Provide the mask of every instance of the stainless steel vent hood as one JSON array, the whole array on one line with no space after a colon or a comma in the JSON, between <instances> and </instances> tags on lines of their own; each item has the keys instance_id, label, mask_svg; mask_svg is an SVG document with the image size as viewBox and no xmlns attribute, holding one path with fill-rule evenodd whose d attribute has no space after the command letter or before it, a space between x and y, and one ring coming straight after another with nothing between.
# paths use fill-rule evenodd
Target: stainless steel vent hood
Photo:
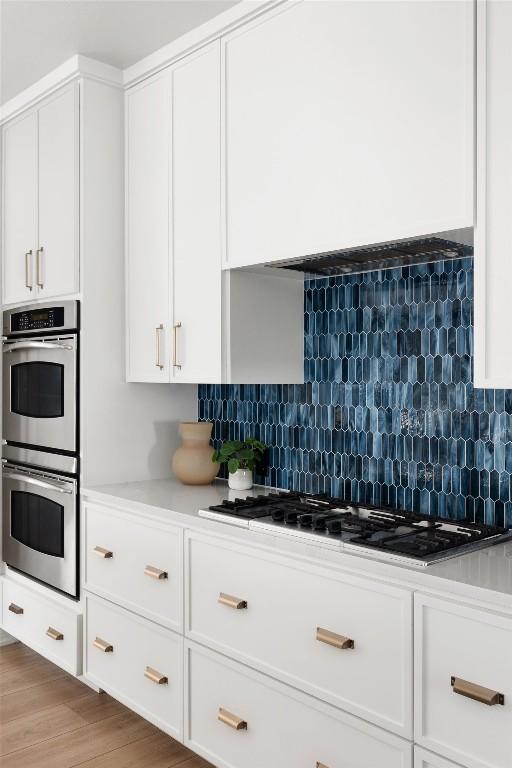
<instances>
[{"instance_id":1,"label":"stainless steel vent hood","mask_svg":"<svg viewBox=\"0 0 512 768\"><path fill-rule=\"evenodd\" d=\"M305 277L314 278L326 277L406 266L429 262L464 257L464 245L435 237L418 240L410 240L406 242L361 248L348 251L333 252L299 259L270 263L265 266L296 271L305 272Z\"/></svg>"}]
</instances>

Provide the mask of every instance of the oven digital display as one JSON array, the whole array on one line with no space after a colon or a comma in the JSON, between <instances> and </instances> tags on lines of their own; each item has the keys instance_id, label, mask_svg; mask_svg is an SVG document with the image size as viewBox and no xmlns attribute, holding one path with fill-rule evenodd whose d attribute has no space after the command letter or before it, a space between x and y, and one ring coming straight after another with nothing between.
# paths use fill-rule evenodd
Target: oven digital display
<instances>
[{"instance_id":1,"label":"oven digital display","mask_svg":"<svg viewBox=\"0 0 512 768\"><path fill-rule=\"evenodd\" d=\"M11 325L10 332L29 331L35 331L48 328L59 328L64 326L64 307L51 307L49 308L43 308L33 311L13 313L11 316Z\"/></svg>"}]
</instances>

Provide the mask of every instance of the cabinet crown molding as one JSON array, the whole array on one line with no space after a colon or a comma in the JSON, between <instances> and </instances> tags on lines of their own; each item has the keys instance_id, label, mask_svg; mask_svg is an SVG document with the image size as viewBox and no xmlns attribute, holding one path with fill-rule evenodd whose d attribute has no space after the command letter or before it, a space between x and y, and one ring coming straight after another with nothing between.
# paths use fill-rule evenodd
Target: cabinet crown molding
<instances>
[{"instance_id":1,"label":"cabinet crown molding","mask_svg":"<svg viewBox=\"0 0 512 768\"><path fill-rule=\"evenodd\" d=\"M95 80L119 88L123 88L123 74L120 69L77 53L33 84L24 90L0 107L0 125L14 118L59 88L80 77Z\"/></svg>"}]
</instances>

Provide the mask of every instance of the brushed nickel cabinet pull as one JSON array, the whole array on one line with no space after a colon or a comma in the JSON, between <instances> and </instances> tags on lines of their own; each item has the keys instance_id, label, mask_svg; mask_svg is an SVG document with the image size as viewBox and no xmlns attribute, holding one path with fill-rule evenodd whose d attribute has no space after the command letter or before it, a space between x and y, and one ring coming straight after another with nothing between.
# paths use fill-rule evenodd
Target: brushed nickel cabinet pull
<instances>
[{"instance_id":1,"label":"brushed nickel cabinet pull","mask_svg":"<svg viewBox=\"0 0 512 768\"><path fill-rule=\"evenodd\" d=\"M168 684L168 677L162 674L156 670L150 667L146 667L144 675L147 679L159 685Z\"/></svg>"},{"instance_id":2,"label":"brushed nickel cabinet pull","mask_svg":"<svg viewBox=\"0 0 512 768\"><path fill-rule=\"evenodd\" d=\"M164 328L163 324L161 324L155 329L156 335L156 359L155 364L161 371L165 367L161 361L161 334Z\"/></svg>"},{"instance_id":3,"label":"brushed nickel cabinet pull","mask_svg":"<svg viewBox=\"0 0 512 768\"><path fill-rule=\"evenodd\" d=\"M149 565L147 565L144 570L144 574L154 579L159 580L163 580L168 579L168 573L165 571Z\"/></svg>"},{"instance_id":4,"label":"brushed nickel cabinet pull","mask_svg":"<svg viewBox=\"0 0 512 768\"><path fill-rule=\"evenodd\" d=\"M48 637L54 640L59 641L64 639L64 635L60 632L52 627L48 627L46 634Z\"/></svg>"},{"instance_id":5,"label":"brushed nickel cabinet pull","mask_svg":"<svg viewBox=\"0 0 512 768\"><path fill-rule=\"evenodd\" d=\"M174 324L173 329L174 336L173 353L173 366L179 370L181 370L182 366L177 360L178 352L177 345L178 347L178 329L182 327L182 322L177 322L179 323Z\"/></svg>"},{"instance_id":6,"label":"brushed nickel cabinet pull","mask_svg":"<svg viewBox=\"0 0 512 768\"><path fill-rule=\"evenodd\" d=\"M94 553L98 556L104 559L111 559L113 556L113 552L109 550L99 546L95 546L94 549Z\"/></svg>"},{"instance_id":7,"label":"brushed nickel cabinet pull","mask_svg":"<svg viewBox=\"0 0 512 768\"><path fill-rule=\"evenodd\" d=\"M229 607L236 609L247 609L247 601L225 593L220 592L219 595L218 602Z\"/></svg>"},{"instance_id":8,"label":"brushed nickel cabinet pull","mask_svg":"<svg viewBox=\"0 0 512 768\"><path fill-rule=\"evenodd\" d=\"M113 653L113 645L112 645L98 637L97 636L93 643L94 647L95 647L101 651L107 653Z\"/></svg>"},{"instance_id":9,"label":"brushed nickel cabinet pull","mask_svg":"<svg viewBox=\"0 0 512 768\"><path fill-rule=\"evenodd\" d=\"M342 635L337 634L321 627L317 627L316 634L316 639L321 642L328 644L342 650L349 649L353 649L355 645L354 641L352 639Z\"/></svg>"},{"instance_id":10,"label":"brushed nickel cabinet pull","mask_svg":"<svg viewBox=\"0 0 512 768\"><path fill-rule=\"evenodd\" d=\"M36 252L37 260L37 284L41 289L44 288L44 272L43 255L44 249L43 247L39 247Z\"/></svg>"},{"instance_id":11,"label":"brushed nickel cabinet pull","mask_svg":"<svg viewBox=\"0 0 512 768\"><path fill-rule=\"evenodd\" d=\"M232 728L236 730L247 730L247 722L244 720L233 714L221 707L220 707L218 711L218 720L222 722Z\"/></svg>"},{"instance_id":12,"label":"brushed nickel cabinet pull","mask_svg":"<svg viewBox=\"0 0 512 768\"><path fill-rule=\"evenodd\" d=\"M25 285L31 292L33 289L32 264L32 250L28 250L30 251L25 252L24 256L25 260Z\"/></svg>"},{"instance_id":13,"label":"brushed nickel cabinet pull","mask_svg":"<svg viewBox=\"0 0 512 768\"><path fill-rule=\"evenodd\" d=\"M481 703L491 706L499 704L504 706L505 700L504 694L453 676L451 678L451 685L454 693L464 696Z\"/></svg>"},{"instance_id":14,"label":"brushed nickel cabinet pull","mask_svg":"<svg viewBox=\"0 0 512 768\"><path fill-rule=\"evenodd\" d=\"M13 603L10 603L8 610L16 615L20 615L24 614L24 609L21 607Z\"/></svg>"}]
</instances>

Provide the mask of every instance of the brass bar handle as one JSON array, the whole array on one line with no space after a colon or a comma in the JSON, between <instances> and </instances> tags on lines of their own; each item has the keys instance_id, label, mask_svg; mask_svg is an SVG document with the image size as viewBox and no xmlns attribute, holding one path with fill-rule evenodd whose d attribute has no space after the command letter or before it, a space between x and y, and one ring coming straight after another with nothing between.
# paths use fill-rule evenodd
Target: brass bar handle
<instances>
[{"instance_id":1,"label":"brass bar handle","mask_svg":"<svg viewBox=\"0 0 512 768\"><path fill-rule=\"evenodd\" d=\"M113 558L113 553L112 551L105 548L99 546L95 546L93 552L98 556L104 559L109 559Z\"/></svg>"},{"instance_id":2,"label":"brass bar handle","mask_svg":"<svg viewBox=\"0 0 512 768\"><path fill-rule=\"evenodd\" d=\"M48 637L56 641L59 641L64 639L64 634L51 627L48 627L46 634Z\"/></svg>"},{"instance_id":3,"label":"brass bar handle","mask_svg":"<svg viewBox=\"0 0 512 768\"><path fill-rule=\"evenodd\" d=\"M159 685L163 685L168 684L168 677L162 674L156 670L150 667L146 667L144 674L144 677L153 682Z\"/></svg>"},{"instance_id":4,"label":"brass bar handle","mask_svg":"<svg viewBox=\"0 0 512 768\"><path fill-rule=\"evenodd\" d=\"M168 572L149 565L147 565L144 570L144 574L154 579L159 580L164 580L168 579Z\"/></svg>"},{"instance_id":5,"label":"brass bar handle","mask_svg":"<svg viewBox=\"0 0 512 768\"><path fill-rule=\"evenodd\" d=\"M316 636L317 641L322 642L342 650L349 649L353 649L355 646L354 640L345 636L337 634L321 627L317 627Z\"/></svg>"},{"instance_id":6,"label":"brass bar handle","mask_svg":"<svg viewBox=\"0 0 512 768\"><path fill-rule=\"evenodd\" d=\"M451 678L451 685L454 693L464 696L481 703L491 706L499 704L504 706L505 700L504 694L453 676Z\"/></svg>"},{"instance_id":7,"label":"brass bar handle","mask_svg":"<svg viewBox=\"0 0 512 768\"><path fill-rule=\"evenodd\" d=\"M222 604L235 609L247 609L247 601L231 595L221 592L218 598L218 603Z\"/></svg>"},{"instance_id":8,"label":"brass bar handle","mask_svg":"<svg viewBox=\"0 0 512 768\"><path fill-rule=\"evenodd\" d=\"M9 607L8 605L8 610L16 615L20 615L24 614L24 609L21 607L13 603L10 603Z\"/></svg>"},{"instance_id":9,"label":"brass bar handle","mask_svg":"<svg viewBox=\"0 0 512 768\"><path fill-rule=\"evenodd\" d=\"M218 720L223 723L236 730L247 730L247 723L246 721L221 707L219 707L218 714Z\"/></svg>"},{"instance_id":10,"label":"brass bar handle","mask_svg":"<svg viewBox=\"0 0 512 768\"><path fill-rule=\"evenodd\" d=\"M36 252L37 266L37 284L41 289L44 288L44 270L43 257L44 249L43 247L39 247Z\"/></svg>"},{"instance_id":11,"label":"brass bar handle","mask_svg":"<svg viewBox=\"0 0 512 768\"><path fill-rule=\"evenodd\" d=\"M177 360L178 352L178 329L182 327L182 323L180 322L174 324L173 329L174 338L173 341L173 366L179 370L181 370L182 366Z\"/></svg>"},{"instance_id":12,"label":"brass bar handle","mask_svg":"<svg viewBox=\"0 0 512 768\"><path fill-rule=\"evenodd\" d=\"M161 361L161 335L164 328L163 324L161 324L155 329L156 335L156 359L155 364L161 371L165 367Z\"/></svg>"},{"instance_id":13,"label":"brass bar handle","mask_svg":"<svg viewBox=\"0 0 512 768\"><path fill-rule=\"evenodd\" d=\"M316 763L316 768L328 768L328 766L318 761Z\"/></svg>"},{"instance_id":14,"label":"brass bar handle","mask_svg":"<svg viewBox=\"0 0 512 768\"><path fill-rule=\"evenodd\" d=\"M105 653L113 653L113 645L105 641L98 637L93 641L93 646Z\"/></svg>"},{"instance_id":15,"label":"brass bar handle","mask_svg":"<svg viewBox=\"0 0 512 768\"><path fill-rule=\"evenodd\" d=\"M34 251L30 250L24 253L25 261L25 285L31 292L33 289L32 264L32 255Z\"/></svg>"}]
</instances>

